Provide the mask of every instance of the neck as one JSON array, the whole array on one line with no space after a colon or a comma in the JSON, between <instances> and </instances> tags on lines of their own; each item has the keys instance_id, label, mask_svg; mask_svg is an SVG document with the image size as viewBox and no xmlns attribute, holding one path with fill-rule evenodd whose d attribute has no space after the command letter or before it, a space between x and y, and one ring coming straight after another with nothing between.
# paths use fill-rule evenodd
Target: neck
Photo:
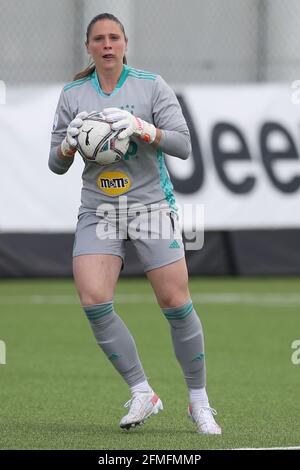
<instances>
[{"instance_id":1,"label":"neck","mask_svg":"<svg viewBox=\"0 0 300 470\"><path fill-rule=\"evenodd\" d=\"M111 93L115 88L119 80L123 70L123 63L118 69L104 70L96 67L96 71L98 76L98 79L102 89L105 93Z\"/></svg>"}]
</instances>

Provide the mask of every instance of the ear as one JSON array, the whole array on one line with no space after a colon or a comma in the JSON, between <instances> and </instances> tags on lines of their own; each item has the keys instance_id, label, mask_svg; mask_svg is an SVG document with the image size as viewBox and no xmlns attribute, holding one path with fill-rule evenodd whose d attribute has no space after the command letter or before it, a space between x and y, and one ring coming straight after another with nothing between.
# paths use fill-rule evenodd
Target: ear
<instances>
[{"instance_id":1,"label":"ear","mask_svg":"<svg viewBox=\"0 0 300 470\"><path fill-rule=\"evenodd\" d=\"M87 53L90 54L89 50L89 46L87 42L85 42L85 45Z\"/></svg>"}]
</instances>

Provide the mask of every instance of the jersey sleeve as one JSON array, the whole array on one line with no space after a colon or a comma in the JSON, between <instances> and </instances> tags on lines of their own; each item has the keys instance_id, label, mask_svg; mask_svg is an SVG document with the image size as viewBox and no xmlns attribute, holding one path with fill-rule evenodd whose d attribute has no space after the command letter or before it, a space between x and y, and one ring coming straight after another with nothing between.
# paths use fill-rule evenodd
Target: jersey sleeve
<instances>
[{"instance_id":1,"label":"jersey sleeve","mask_svg":"<svg viewBox=\"0 0 300 470\"><path fill-rule=\"evenodd\" d=\"M55 114L54 119L52 132L51 145L56 146L60 144L66 135L67 128L69 124L72 120L74 116L70 109L70 108L66 93L62 90L58 103Z\"/></svg>"},{"instance_id":2,"label":"jersey sleeve","mask_svg":"<svg viewBox=\"0 0 300 470\"><path fill-rule=\"evenodd\" d=\"M69 103L65 92L62 90L55 113L52 131L50 153L49 158L48 165L51 171L58 174L64 174L69 168L73 164L73 159L63 160L58 157L57 153L57 149L63 140L66 135L68 125L74 117L70 109Z\"/></svg>"},{"instance_id":3,"label":"jersey sleeve","mask_svg":"<svg viewBox=\"0 0 300 470\"><path fill-rule=\"evenodd\" d=\"M153 122L155 126L163 130L175 131L182 132L186 134L189 134L188 126L182 113L182 110L174 91L171 88L159 75L154 82L153 99L153 105L152 109L153 117Z\"/></svg>"}]
</instances>

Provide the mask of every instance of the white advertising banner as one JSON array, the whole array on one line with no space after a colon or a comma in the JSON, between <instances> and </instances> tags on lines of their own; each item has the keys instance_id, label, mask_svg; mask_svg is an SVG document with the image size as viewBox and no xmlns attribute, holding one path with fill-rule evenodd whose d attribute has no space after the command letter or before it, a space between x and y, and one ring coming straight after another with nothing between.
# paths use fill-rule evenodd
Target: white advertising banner
<instances>
[{"instance_id":1,"label":"white advertising banner","mask_svg":"<svg viewBox=\"0 0 300 470\"><path fill-rule=\"evenodd\" d=\"M51 132L56 106L62 86L56 86L50 87L25 87L11 89L7 87L6 105L0 106L0 186L1 190L0 205L0 231L11 232L60 232L73 231L76 225L78 208L80 203L81 176L83 165L81 157L76 161L65 175L57 175L51 172L48 167L48 158L50 146Z\"/></svg>"},{"instance_id":2,"label":"white advertising banner","mask_svg":"<svg viewBox=\"0 0 300 470\"><path fill-rule=\"evenodd\" d=\"M168 161L171 175L175 184L177 200L181 206L192 202L204 205L205 228L210 229L289 228L300 227L300 167L299 152L300 130L300 106L297 95L290 85L252 85L254 86L186 87L177 92L185 113L193 139L193 155L188 161L182 161L169 157Z\"/></svg>"},{"instance_id":3,"label":"white advertising banner","mask_svg":"<svg viewBox=\"0 0 300 470\"><path fill-rule=\"evenodd\" d=\"M180 208L201 206L200 213L204 209L205 230L279 228L300 227L300 162L299 158L300 116L300 106L296 90L288 85L210 86L187 86L176 89L191 131L193 155L186 161L167 156L167 163L175 189L175 195ZM0 207L0 232L66 232L74 230L80 199L81 175L83 164L79 157L66 175L54 175L47 166L52 123L61 85L48 87L7 88L5 103L0 104L0 186L1 190ZM193 224L185 217L185 225Z\"/></svg>"}]
</instances>

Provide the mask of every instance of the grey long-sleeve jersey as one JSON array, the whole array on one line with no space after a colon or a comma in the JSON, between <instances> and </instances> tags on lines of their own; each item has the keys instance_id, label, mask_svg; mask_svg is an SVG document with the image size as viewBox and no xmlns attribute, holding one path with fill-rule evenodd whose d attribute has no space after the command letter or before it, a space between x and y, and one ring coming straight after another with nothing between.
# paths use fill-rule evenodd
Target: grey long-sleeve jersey
<instances>
[{"instance_id":1,"label":"grey long-sleeve jersey","mask_svg":"<svg viewBox=\"0 0 300 470\"><path fill-rule=\"evenodd\" d=\"M123 160L108 166L101 166L94 162L85 161L82 178L83 182L81 197L81 205L79 213L88 212L95 212L102 203L117 205L120 196L127 196L127 205L141 205L146 206L166 201L172 210L176 210L173 188L165 163L165 153L184 159L188 157L191 151L190 134L180 106L174 92L160 76L124 65L122 74L116 87L111 94L105 94L101 88L96 71L87 77L67 84L62 90L55 115L50 149L49 166L54 173L61 174L66 173L74 160L64 161L57 156L57 150L65 136L67 128L70 122L79 112L84 111L90 112L94 110L100 111L107 107L116 107L127 110L144 120L151 123L162 130L162 140L157 148L136 138L131 138L129 149Z\"/></svg>"}]
</instances>

